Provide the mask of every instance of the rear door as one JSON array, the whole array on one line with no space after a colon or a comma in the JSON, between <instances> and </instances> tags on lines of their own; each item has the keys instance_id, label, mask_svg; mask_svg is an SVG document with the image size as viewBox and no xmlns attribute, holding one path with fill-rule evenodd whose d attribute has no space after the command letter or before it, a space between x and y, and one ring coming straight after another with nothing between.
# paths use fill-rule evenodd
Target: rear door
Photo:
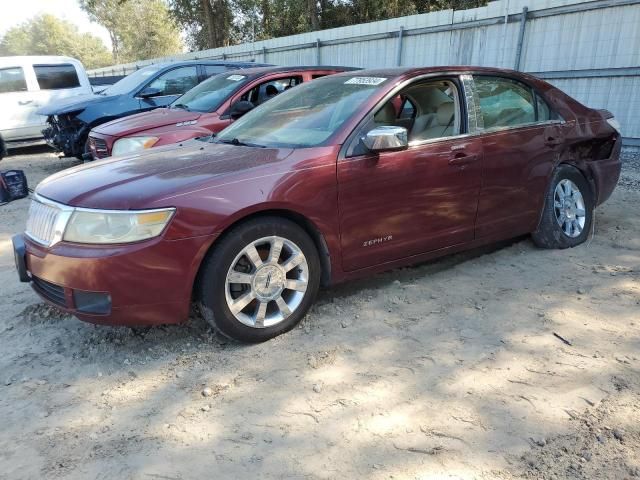
<instances>
[{"instance_id":1,"label":"rear door","mask_svg":"<svg viewBox=\"0 0 640 480\"><path fill-rule=\"evenodd\" d=\"M480 137L465 135L464 106L461 86L454 78L414 83L377 108L374 115L356 132L354 140L338 163L339 207L340 226L344 270L350 271L392 261L470 241L474 238L474 228L481 177L482 146ZM407 150L396 152L372 153L363 148L359 139L376 126L390 125L408 126L410 144Z\"/></svg>"},{"instance_id":2,"label":"rear door","mask_svg":"<svg viewBox=\"0 0 640 480\"><path fill-rule=\"evenodd\" d=\"M512 78L483 75L475 75L474 80L477 97L484 127L482 138L484 155L483 166L483 184L479 199L476 237L495 236L506 237L529 233L537 224L548 179L562 143L563 135L562 121L551 109L541 96L529 86Z\"/></svg>"}]
</instances>

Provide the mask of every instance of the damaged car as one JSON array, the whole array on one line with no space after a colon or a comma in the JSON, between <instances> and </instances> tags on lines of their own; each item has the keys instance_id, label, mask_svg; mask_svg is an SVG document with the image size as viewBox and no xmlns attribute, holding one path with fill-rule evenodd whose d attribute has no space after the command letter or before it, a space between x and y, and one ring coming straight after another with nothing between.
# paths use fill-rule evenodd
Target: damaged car
<instances>
[{"instance_id":1,"label":"damaged car","mask_svg":"<svg viewBox=\"0 0 640 480\"><path fill-rule=\"evenodd\" d=\"M89 148L93 159L101 159L113 155L123 155L150 148L185 141L192 138L208 136L221 130L255 107L300 84L321 77L344 71L356 69L350 67L314 66L299 66L297 67L262 67L247 69L241 72L220 74L201 83L176 100L167 108L154 110L111 121L94 128L89 135Z\"/></svg>"},{"instance_id":2,"label":"damaged car","mask_svg":"<svg viewBox=\"0 0 640 480\"><path fill-rule=\"evenodd\" d=\"M168 105L180 96L207 78L225 71L257 66L252 62L203 61L186 61L149 65L134 72L97 94L82 95L49 104L38 110L37 114L47 116L47 127L42 132L48 144L66 156L73 157L90 159L88 140L88 135L91 129L103 123L122 117Z\"/></svg>"},{"instance_id":3,"label":"damaged car","mask_svg":"<svg viewBox=\"0 0 640 480\"><path fill-rule=\"evenodd\" d=\"M539 247L564 249L581 245L590 236L596 207L609 199L620 177L621 127L610 112L589 108L542 80L519 72L478 67L430 67L426 68L393 68L340 73L299 85L247 113L213 138L190 140L64 170L43 181L35 190L25 233L12 238L20 280L30 283L42 299L89 322L113 325L151 325L187 322L193 300L206 321L226 336L249 342L261 342L292 329L307 313L321 287L527 234Z\"/></svg>"}]
</instances>

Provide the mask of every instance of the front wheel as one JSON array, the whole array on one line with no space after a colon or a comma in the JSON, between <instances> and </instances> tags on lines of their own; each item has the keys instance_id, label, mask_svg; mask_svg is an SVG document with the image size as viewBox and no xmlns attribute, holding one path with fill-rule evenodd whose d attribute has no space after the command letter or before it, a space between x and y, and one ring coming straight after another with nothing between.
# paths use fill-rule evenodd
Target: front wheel
<instances>
[{"instance_id":1,"label":"front wheel","mask_svg":"<svg viewBox=\"0 0 640 480\"><path fill-rule=\"evenodd\" d=\"M545 203L538 229L532 235L534 242L539 246L545 248L567 248L576 246L584 242L588 238L593 219L594 200L591 188L584 176L576 169L568 165L560 165L555 173L545 198Z\"/></svg>"},{"instance_id":2,"label":"front wheel","mask_svg":"<svg viewBox=\"0 0 640 480\"><path fill-rule=\"evenodd\" d=\"M228 232L205 258L199 280L199 306L204 319L224 335L239 340L249 342L261 342L281 334L293 328L303 317L315 299L320 283L320 261L314 243L304 230L289 220L277 217L264 217L241 224Z\"/></svg>"}]
</instances>

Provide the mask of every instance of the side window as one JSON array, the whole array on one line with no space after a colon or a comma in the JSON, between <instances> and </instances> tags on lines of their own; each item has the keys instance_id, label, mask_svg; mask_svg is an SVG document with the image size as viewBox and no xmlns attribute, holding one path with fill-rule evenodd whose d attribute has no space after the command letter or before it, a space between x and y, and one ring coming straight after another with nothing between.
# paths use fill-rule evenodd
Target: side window
<instances>
[{"instance_id":1,"label":"side window","mask_svg":"<svg viewBox=\"0 0 640 480\"><path fill-rule=\"evenodd\" d=\"M411 119L415 118L416 112L416 108L413 102L407 97L405 97L400 109L398 116L399 119Z\"/></svg>"},{"instance_id":2,"label":"side window","mask_svg":"<svg viewBox=\"0 0 640 480\"><path fill-rule=\"evenodd\" d=\"M211 76L216 75L220 73L222 73L228 70L225 66L219 65L204 65L203 68L204 66L205 77L208 78Z\"/></svg>"},{"instance_id":3,"label":"side window","mask_svg":"<svg viewBox=\"0 0 640 480\"><path fill-rule=\"evenodd\" d=\"M483 117L485 129L517 126L536 122L536 107L532 90L527 86L519 82L506 78L483 76L475 76L474 79L479 99L481 112Z\"/></svg>"},{"instance_id":4,"label":"side window","mask_svg":"<svg viewBox=\"0 0 640 480\"><path fill-rule=\"evenodd\" d=\"M75 88L80 86L79 79L75 67L70 64L58 64L56 65L35 65L33 66L38 84L41 90L50 90Z\"/></svg>"},{"instance_id":5,"label":"side window","mask_svg":"<svg viewBox=\"0 0 640 480\"><path fill-rule=\"evenodd\" d=\"M369 131L378 126L385 126L390 125L403 127L407 129L409 142L421 142L454 136L459 134L461 126L460 117L460 105L457 87L452 81L443 80L416 83L407 87L385 103L377 108L373 116L360 128L359 132L347 149L347 156L363 155L367 151L360 139Z\"/></svg>"},{"instance_id":6,"label":"side window","mask_svg":"<svg viewBox=\"0 0 640 480\"><path fill-rule=\"evenodd\" d=\"M242 95L241 100L248 100L257 106L276 96L284 91L294 87L302 82L302 76L293 76L291 77L286 77L261 83Z\"/></svg>"},{"instance_id":7,"label":"side window","mask_svg":"<svg viewBox=\"0 0 640 480\"><path fill-rule=\"evenodd\" d=\"M556 113L540 95L536 94L537 118L536 116L538 122L543 122L553 120L560 120L560 116Z\"/></svg>"},{"instance_id":8,"label":"side window","mask_svg":"<svg viewBox=\"0 0 640 480\"><path fill-rule=\"evenodd\" d=\"M161 92L158 96L169 95L181 95L197 85L198 83L197 74L197 70L195 66L190 66L173 69L161 75L149 84L147 88L158 88Z\"/></svg>"},{"instance_id":9,"label":"side window","mask_svg":"<svg viewBox=\"0 0 640 480\"><path fill-rule=\"evenodd\" d=\"M27 86L23 69L20 67L12 67L10 68L6 68L0 69L0 93L5 93L27 91Z\"/></svg>"}]
</instances>

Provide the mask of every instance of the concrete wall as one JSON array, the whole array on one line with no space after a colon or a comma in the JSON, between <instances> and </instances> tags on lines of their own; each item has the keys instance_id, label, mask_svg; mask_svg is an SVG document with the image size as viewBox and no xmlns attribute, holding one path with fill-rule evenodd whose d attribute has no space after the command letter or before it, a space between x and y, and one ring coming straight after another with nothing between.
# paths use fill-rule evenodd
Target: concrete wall
<instances>
[{"instance_id":1,"label":"concrete wall","mask_svg":"<svg viewBox=\"0 0 640 480\"><path fill-rule=\"evenodd\" d=\"M587 105L612 111L621 122L626 144L640 146L640 0L597 0L584 2L573 0L497 0L484 7L460 11L448 10L285 37L94 70L89 72L90 76L111 75L127 73L150 63L198 58L237 60L252 60L282 65L343 65L364 67L436 65L474 65L513 68L533 73L549 81Z\"/></svg>"}]
</instances>

